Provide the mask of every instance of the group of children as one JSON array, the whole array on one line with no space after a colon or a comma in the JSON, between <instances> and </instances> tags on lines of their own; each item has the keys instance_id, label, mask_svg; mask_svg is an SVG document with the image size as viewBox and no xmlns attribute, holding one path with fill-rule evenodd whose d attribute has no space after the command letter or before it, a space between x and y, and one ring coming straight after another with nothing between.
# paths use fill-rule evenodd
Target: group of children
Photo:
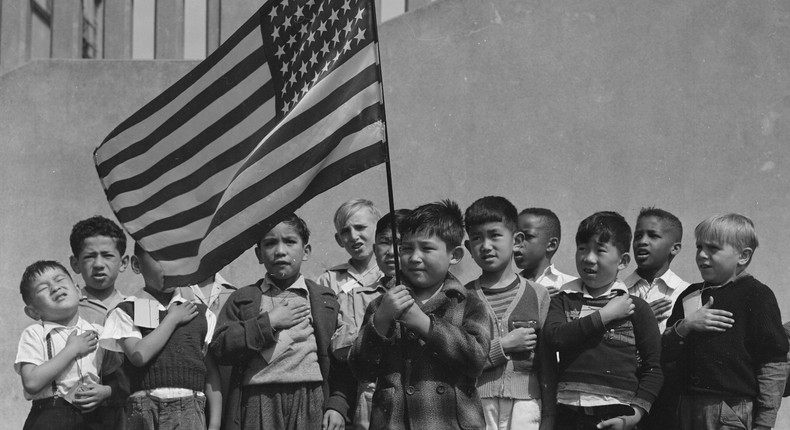
<instances>
[{"instance_id":1,"label":"group of children","mask_svg":"<svg viewBox=\"0 0 790 430\"><path fill-rule=\"evenodd\" d=\"M428 429L763 429L773 427L786 381L788 344L777 302L771 290L746 272L758 243L752 221L736 213L708 218L695 228L697 266L704 282L688 285L668 268L681 249L682 225L676 216L657 208L642 209L633 232L621 214L600 211L581 221L575 236L578 279L558 271L551 262L561 239L560 221L552 211L537 207L519 211L504 197L488 196L475 201L463 213L456 203L447 200L383 215L368 199L346 201L335 213L336 242L350 254L349 262L330 268L314 282L301 274L301 265L311 257L310 230L301 218L291 214L261 237L254 251L266 274L255 284L236 289L217 275L195 286L166 288L161 267L138 243L127 258L125 234L110 220L97 216L73 226L71 268L84 279L79 291L66 268L54 261L39 261L26 268L20 286L26 314L37 321L21 335L15 366L32 407L24 429ZM144 288L126 298L115 289L115 279L128 265L143 278ZM468 253L483 272L465 286L449 270ZM637 269L630 277L620 279L633 254Z\"/></svg>"}]
</instances>

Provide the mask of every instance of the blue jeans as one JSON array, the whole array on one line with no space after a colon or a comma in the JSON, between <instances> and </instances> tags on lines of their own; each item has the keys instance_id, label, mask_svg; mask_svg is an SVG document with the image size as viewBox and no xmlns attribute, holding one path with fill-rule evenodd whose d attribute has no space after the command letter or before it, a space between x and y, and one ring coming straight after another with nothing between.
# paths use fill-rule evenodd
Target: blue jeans
<instances>
[{"instance_id":1,"label":"blue jeans","mask_svg":"<svg viewBox=\"0 0 790 430\"><path fill-rule=\"evenodd\" d=\"M202 396L192 396L169 399L161 399L151 396L143 396L139 397L130 397L127 401L127 430L206 430L205 410L206 398Z\"/></svg>"},{"instance_id":2,"label":"blue jeans","mask_svg":"<svg viewBox=\"0 0 790 430\"><path fill-rule=\"evenodd\" d=\"M744 398L726 399L716 396L682 394L679 411L679 422L681 430L751 430L753 425L753 400Z\"/></svg>"}]
</instances>

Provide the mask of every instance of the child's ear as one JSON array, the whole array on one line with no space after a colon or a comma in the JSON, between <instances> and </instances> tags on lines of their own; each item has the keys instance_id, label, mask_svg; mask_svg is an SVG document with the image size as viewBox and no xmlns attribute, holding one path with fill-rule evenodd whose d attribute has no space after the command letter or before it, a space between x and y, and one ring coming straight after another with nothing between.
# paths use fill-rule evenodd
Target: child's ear
<instances>
[{"instance_id":1,"label":"child's ear","mask_svg":"<svg viewBox=\"0 0 790 430\"><path fill-rule=\"evenodd\" d=\"M260 243L255 245L255 254L259 264L263 264L264 262L262 256L262 251L260 245Z\"/></svg>"},{"instance_id":2,"label":"child's ear","mask_svg":"<svg viewBox=\"0 0 790 430\"><path fill-rule=\"evenodd\" d=\"M342 248L344 248L344 245L341 237L339 233L335 233L334 236L335 239L337 244Z\"/></svg>"},{"instance_id":3,"label":"child's ear","mask_svg":"<svg viewBox=\"0 0 790 430\"><path fill-rule=\"evenodd\" d=\"M523 232L519 231L514 234L514 246L520 248L525 240L525 236Z\"/></svg>"},{"instance_id":4,"label":"child's ear","mask_svg":"<svg viewBox=\"0 0 790 430\"><path fill-rule=\"evenodd\" d=\"M681 250L682 246L681 242L674 242L670 250L670 256L673 257L677 255L678 255Z\"/></svg>"},{"instance_id":5,"label":"child's ear","mask_svg":"<svg viewBox=\"0 0 790 430\"><path fill-rule=\"evenodd\" d=\"M754 252L752 248L747 247L742 250L739 255L738 265L741 266L747 266L750 261Z\"/></svg>"},{"instance_id":6,"label":"child's ear","mask_svg":"<svg viewBox=\"0 0 790 430\"><path fill-rule=\"evenodd\" d=\"M555 237L551 237L547 243L546 249L546 253L549 254L557 251L559 244L559 238Z\"/></svg>"},{"instance_id":7,"label":"child's ear","mask_svg":"<svg viewBox=\"0 0 790 430\"><path fill-rule=\"evenodd\" d=\"M618 271L622 271L623 270L627 267L630 262L630 254L627 252L621 255L620 260L618 264Z\"/></svg>"},{"instance_id":8,"label":"child's ear","mask_svg":"<svg viewBox=\"0 0 790 430\"><path fill-rule=\"evenodd\" d=\"M40 314L36 308L31 305L26 305L24 309L25 314L29 317L33 319L33 320L40 321L41 317Z\"/></svg>"},{"instance_id":9,"label":"child's ear","mask_svg":"<svg viewBox=\"0 0 790 430\"><path fill-rule=\"evenodd\" d=\"M126 270L127 266L129 263L129 256L127 255L125 255L121 257L119 268L119 272L123 272Z\"/></svg>"},{"instance_id":10,"label":"child's ear","mask_svg":"<svg viewBox=\"0 0 790 430\"><path fill-rule=\"evenodd\" d=\"M310 244L306 244L305 246L304 244L304 250L303 254L302 259L303 262L308 261L311 253L311 246Z\"/></svg>"},{"instance_id":11,"label":"child's ear","mask_svg":"<svg viewBox=\"0 0 790 430\"><path fill-rule=\"evenodd\" d=\"M131 266L132 270L135 274L141 274L140 267L140 262L136 255L132 255L130 259Z\"/></svg>"},{"instance_id":12,"label":"child's ear","mask_svg":"<svg viewBox=\"0 0 790 430\"><path fill-rule=\"evenodd\" d=\"M77 274L81 274L80 268L79 266L77 257L76 257L72 255L72 256L69 257L70 266L73 271Z\"/></svg>"},{"instance_id":13,"label":"child's ear","mask_svg":"<svg viewBox=\"0 0 790 430\"><path fill-rule=\"evenodd\" d=\"M464 255L464 248L461 246L456 246L450 253L450 265L452 265L456 264L461 261Z\"/></svg>"}]
</instances>

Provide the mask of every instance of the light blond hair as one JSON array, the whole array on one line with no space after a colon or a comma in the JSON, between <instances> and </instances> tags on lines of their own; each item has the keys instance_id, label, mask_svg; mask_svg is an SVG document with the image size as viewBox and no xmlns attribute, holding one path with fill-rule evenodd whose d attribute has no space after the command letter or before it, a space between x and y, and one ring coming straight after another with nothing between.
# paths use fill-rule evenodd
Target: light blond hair
<instances>
[{"instance_id":1,"label":"light blond hair","mask_svg":"<svg viewBox=\"0 0 790 430\"><path fill-rule=\"evenodd\" d=\"M703 241L710 241L721 244L728 244L740 252L749 247L754 252L759 244L754 225L751 219L743 215L733 213L711 216L698 224L695 229L695 237L698 242Z\"/></svg>"},{"instance_id":2,"label":"light blond hair","mask_svg":"<svg viewBox=\"0 0 790 430\"><path fill-rule=\"evenodd\" d=\"M348 220L350 218L355 214L363 209L367 209L375 218L374 223L381 218L381 213L371 200L361 199L352 199L342 204L336 211L334 217L334 224L336 231L340 231Z\"/></svg>"}]
</instances>

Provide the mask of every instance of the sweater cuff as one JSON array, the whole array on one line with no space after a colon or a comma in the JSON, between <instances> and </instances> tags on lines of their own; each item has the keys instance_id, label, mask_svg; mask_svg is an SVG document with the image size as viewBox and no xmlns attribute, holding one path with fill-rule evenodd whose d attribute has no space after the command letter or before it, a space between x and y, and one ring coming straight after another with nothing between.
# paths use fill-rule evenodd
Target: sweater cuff
<instances>
[{"instance_id":1,"label":"sweater cuff","mask_svg":"<svg viewBox=\"0 0 790 430\"><path fill-rule=\"evenodd\" d=\"M491 362L494 366L497 366L504 362L508 361L510 358L507 356L502 347L500 341L501 338L493 338L490 345L489 358Z\"/></svg>"},{"instance_id":2,"label":"sweater cuff","mask_svg":"<svg viewBox=\"0 0 790 430\"><path fill-rule=\"evenodd\" d=\"M268 313L264 313L254 318L246 321L244 326L248 328L246 331L246 340L247 348L254 351L259 351L265 348L265 346L277 342L274 336L274 332L269 319Z\"/></svg>"}]
</instances>

